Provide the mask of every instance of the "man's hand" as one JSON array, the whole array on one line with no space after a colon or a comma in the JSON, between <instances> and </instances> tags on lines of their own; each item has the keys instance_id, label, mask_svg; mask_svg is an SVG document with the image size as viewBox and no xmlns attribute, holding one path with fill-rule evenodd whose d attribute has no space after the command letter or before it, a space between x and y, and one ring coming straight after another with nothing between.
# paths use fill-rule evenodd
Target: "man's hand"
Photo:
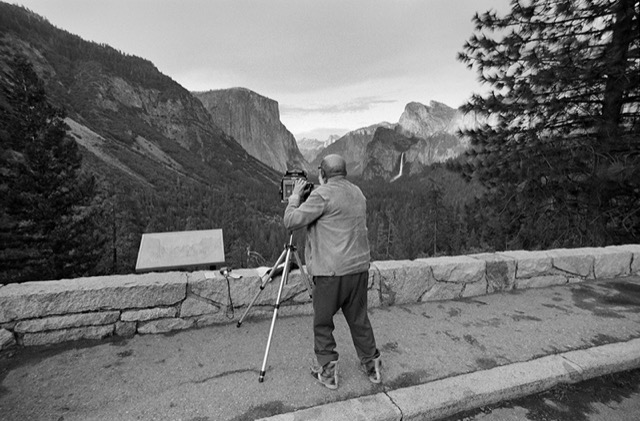
<instances>
[{"instance_id":1,"label":"man's hand","mask_svg":"<svg viewBox=\"0 0 640 421\"><path fill-rule=\"evenodd\" d=\"M301 198L303 194L302 194L307 182L306 180L300 178L295 180L294 187L293 192L292 190L292 195L296 195Z\"/></svg>"}]
</instances>

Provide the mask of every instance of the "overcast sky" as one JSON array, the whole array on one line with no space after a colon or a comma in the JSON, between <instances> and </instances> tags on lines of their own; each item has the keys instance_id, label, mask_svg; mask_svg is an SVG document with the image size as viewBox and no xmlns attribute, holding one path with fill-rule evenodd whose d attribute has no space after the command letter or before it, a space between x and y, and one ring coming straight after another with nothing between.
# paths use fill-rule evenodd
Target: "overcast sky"
<instances>
[{"instance_id":1,"label":"overcast sky","mask_svg":"<svg viewBox=\"0 0 640 421\"><path fill-rule=\"evenodd\" d=\"M125 53L142 57L152 61L158 69L191 91L244 87L279 102L281 122L298 138L315 129L327 129L337 135L382 121L397 122L407 103L415 101L427 104L433 100L455 107L462 105L472 92L483 92L476 74L455 58L473 32L472 17L475 12L495 9L503 13L508 11L509 0L8 0L22 5L43 16L56 26L89 40L107 44Z\"/></svg>"}]
</instances>

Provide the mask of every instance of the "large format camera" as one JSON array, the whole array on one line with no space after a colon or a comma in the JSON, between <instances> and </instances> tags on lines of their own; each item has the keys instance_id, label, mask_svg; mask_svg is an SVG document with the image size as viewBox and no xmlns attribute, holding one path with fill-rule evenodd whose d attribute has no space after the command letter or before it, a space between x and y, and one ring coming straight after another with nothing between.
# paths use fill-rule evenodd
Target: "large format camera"
<instances>
[{"instance_id":1,"label":"large format camera","mask_svg":"<svg viewBox=\"0 0 640 421\"><path fill-rule=\"evenodd\" d=\"M283 176L281 181L280 190L281 202L285 203L288 202L288 198L292 195L295 183L297 179L302 179L307 182L303 190L301 198L301 202L304 202L308 197L314 187L313 183L307 181L307 173L303 170L293 169L295 170L287 170Z\"/></svg>"}]
</instances>

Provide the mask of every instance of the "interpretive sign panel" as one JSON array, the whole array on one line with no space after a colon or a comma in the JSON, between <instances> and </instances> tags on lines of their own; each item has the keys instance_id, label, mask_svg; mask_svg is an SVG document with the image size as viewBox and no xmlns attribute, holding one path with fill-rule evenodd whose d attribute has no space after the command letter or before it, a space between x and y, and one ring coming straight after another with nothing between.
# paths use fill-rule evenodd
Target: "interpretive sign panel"
<instances>
[{"instance_id":1,"label":"interpretive sign panel","mask_svg":"<svg viewBox=\"0 0 640 421\"><path fill-rule=\"evenodd\" d=\"M136 267L137 272L149 271L163 269L176 269L194 266L209 266L223 264L225 261L222 229L207 230L155 233L146 233L142 235Z\"/></svg>"}]
</instances>

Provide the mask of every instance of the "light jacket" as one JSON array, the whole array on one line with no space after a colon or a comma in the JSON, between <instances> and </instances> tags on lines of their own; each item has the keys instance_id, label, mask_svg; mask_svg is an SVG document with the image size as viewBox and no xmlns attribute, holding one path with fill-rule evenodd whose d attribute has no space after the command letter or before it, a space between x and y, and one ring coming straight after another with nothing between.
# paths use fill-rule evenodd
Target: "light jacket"
<instances>
[{"instance_id":1,"label":"light jacket","mask_svg":"<svg viewBox=\"0 0 640 421\"><path fill-rule=\"evenodd\" d=\"M308 273L313 276L342 276L368 270L370 263L370 250L367 236L366 217L366 199L359 188L340 175L329 179L327 183L315 188L304 203L300 204L300 198L296 195L291 195L284 215L284 226L291 231L307 226L305 251L305 259Z\"/></svg>"}]
</instances>

